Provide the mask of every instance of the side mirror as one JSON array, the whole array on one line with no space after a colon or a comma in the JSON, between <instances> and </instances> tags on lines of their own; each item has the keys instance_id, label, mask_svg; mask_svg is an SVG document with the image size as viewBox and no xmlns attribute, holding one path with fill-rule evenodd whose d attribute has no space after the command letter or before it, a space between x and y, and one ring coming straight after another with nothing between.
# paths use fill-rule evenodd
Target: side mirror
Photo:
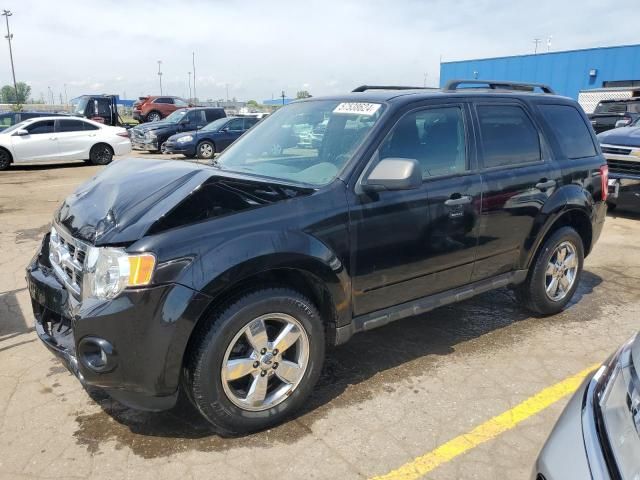
<instances>
[{"instance_id":1,"label":"side mirror","mask_svg":"<svg viewBox=\"0 0 640 480\"><path fill-rule=\"evenodd\" d=\"M224 127L220 129L220 132L228 132L229 130L229 128L228 127Z\"/></svg>"},{"instance_id":2,"label":"side mirror","mask_svg":"<svg viewBox=\"0 0 640 480\"><path fill-rule=\"evenodd\" d=\"M422 174L420 166L417 160L404 158L385 158L377 164L362 183L363 190L368 191L393 190L406 190L418 188L422 185Z\"/></svg>"},{"instance_id":3,"label":"side mirror","mask_svg":"<svg viewBox=\"0 0 640 480\"><path fill-rule=\"evenodd\" d=\"M29 132L25 129L17 129L14 133L13 135L18 136L25 136L29 135Z\"/></svg>"}]
</instances>

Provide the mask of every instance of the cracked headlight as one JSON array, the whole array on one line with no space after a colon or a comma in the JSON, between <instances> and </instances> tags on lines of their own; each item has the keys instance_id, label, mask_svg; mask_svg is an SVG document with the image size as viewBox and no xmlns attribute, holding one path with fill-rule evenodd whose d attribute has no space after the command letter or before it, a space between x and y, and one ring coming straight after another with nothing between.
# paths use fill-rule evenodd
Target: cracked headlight
<instances>
[{"instance_id":1,"label":"cracked headlight","mask_svg":"<svg viewBox=\"0 0 640 480\"><path fill-rule=\"evenodd\" d=\"M600 408L611 450L622 479L635 479L640 478L640 382L637 367L640 363L640 358L633 358L640 353L640 335L623 347L615 360L615 364L600 399Z\"/></svg>"},{"instance_id":2,"label":"cracked headlight","mask_svg":"<svg viewBox=\"0 0 640 480\"><path fill-rule=\"evenodd\" d=\"M110 299L115 297L126 288L148 285L151 281L155 265L155 255L148 253L129 255L123 249L106 247L93 247L87 252L86 269L83 278L83 298L92 297L102 299Z\"/></svg>"},{"instance_id":3,"label":"cracked headlight","mask_svg":"<svg viewBox=\"0 0 640 480\"><path fill-rule=\"evenodd\" d=\"M180 137L175 141L178 143L183 143L190 142L193 140L193 136L189 135L187 135L185 136Z\"/></svg>"}]
</instances>

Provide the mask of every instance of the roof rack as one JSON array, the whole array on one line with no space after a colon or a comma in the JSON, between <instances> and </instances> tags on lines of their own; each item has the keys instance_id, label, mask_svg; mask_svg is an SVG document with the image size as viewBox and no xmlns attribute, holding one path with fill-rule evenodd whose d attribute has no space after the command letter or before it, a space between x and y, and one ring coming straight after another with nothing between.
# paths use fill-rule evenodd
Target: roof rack
<instances>
[{"instance_id":1,"label":"roof rack","mask_svg":"<svg viewBox=\"0 0 640 480\"><path fill-rule=\"evenodd\" d=\"M539 83L516 82L504 81L480 80L451 80L446 83L442 90L445 91L456 91L461 89L457 88L461 85L486 85L486 87L465 87L468 88L487 88L497 90L533 91L537 88L546 94L555 94L555 92L550 86Z\"/></svg>"},{"instance_id":2,"label":"roof rack","mask_svg":"<svg viewBox=\"0 0 640 480\"><path fill-rule=\"evenodd\" d=\"M426 87L404 86L390 86L368 85L362 85L351 91L354 92L364 92L370 90L415 90L417 89L422 90L438 90L435 88Z\"/></svg>"}]
</instances>

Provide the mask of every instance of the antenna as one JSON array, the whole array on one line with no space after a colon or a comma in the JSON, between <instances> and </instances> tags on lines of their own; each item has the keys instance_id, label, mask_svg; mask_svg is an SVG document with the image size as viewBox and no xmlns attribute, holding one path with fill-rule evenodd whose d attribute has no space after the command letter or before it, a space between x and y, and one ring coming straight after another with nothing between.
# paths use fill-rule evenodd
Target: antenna
<instances>
[{"instance_id":1,"label":"antenna","mask_svg":"<svg viewBox=\"0 0 640 480\"><path fill-rule=\"evenodd\" d=\"M534 54L537 54L538 49L538 45L541 43L541 39L539 38L535 38L534 37L533 42L535 45L534 50Z\"/></svg>"}]
</instances>

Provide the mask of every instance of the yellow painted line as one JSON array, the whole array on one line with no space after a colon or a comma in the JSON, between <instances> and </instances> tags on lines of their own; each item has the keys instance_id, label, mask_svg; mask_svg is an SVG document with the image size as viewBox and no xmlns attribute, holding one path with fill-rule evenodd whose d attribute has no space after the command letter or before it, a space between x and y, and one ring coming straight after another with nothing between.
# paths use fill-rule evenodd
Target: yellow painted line
<instances>
[{"instance_id":1,"label":"yellow painted line","mask_svg":"<svg viewBox=\"0 0 640 480\"><path fill-rule=\"evenodd\" d=\"M469 432L461 435L443 444L431 451L386 474L372 478L372 480L417 480L438 467L474 448L497 437L501 434L516 427L520 423L550 406L563 398L576 391L586 376L601 365L596 364L562 381L544 389L511 409L495 417L476 427Z\"/></svg>"}]
</instances>

